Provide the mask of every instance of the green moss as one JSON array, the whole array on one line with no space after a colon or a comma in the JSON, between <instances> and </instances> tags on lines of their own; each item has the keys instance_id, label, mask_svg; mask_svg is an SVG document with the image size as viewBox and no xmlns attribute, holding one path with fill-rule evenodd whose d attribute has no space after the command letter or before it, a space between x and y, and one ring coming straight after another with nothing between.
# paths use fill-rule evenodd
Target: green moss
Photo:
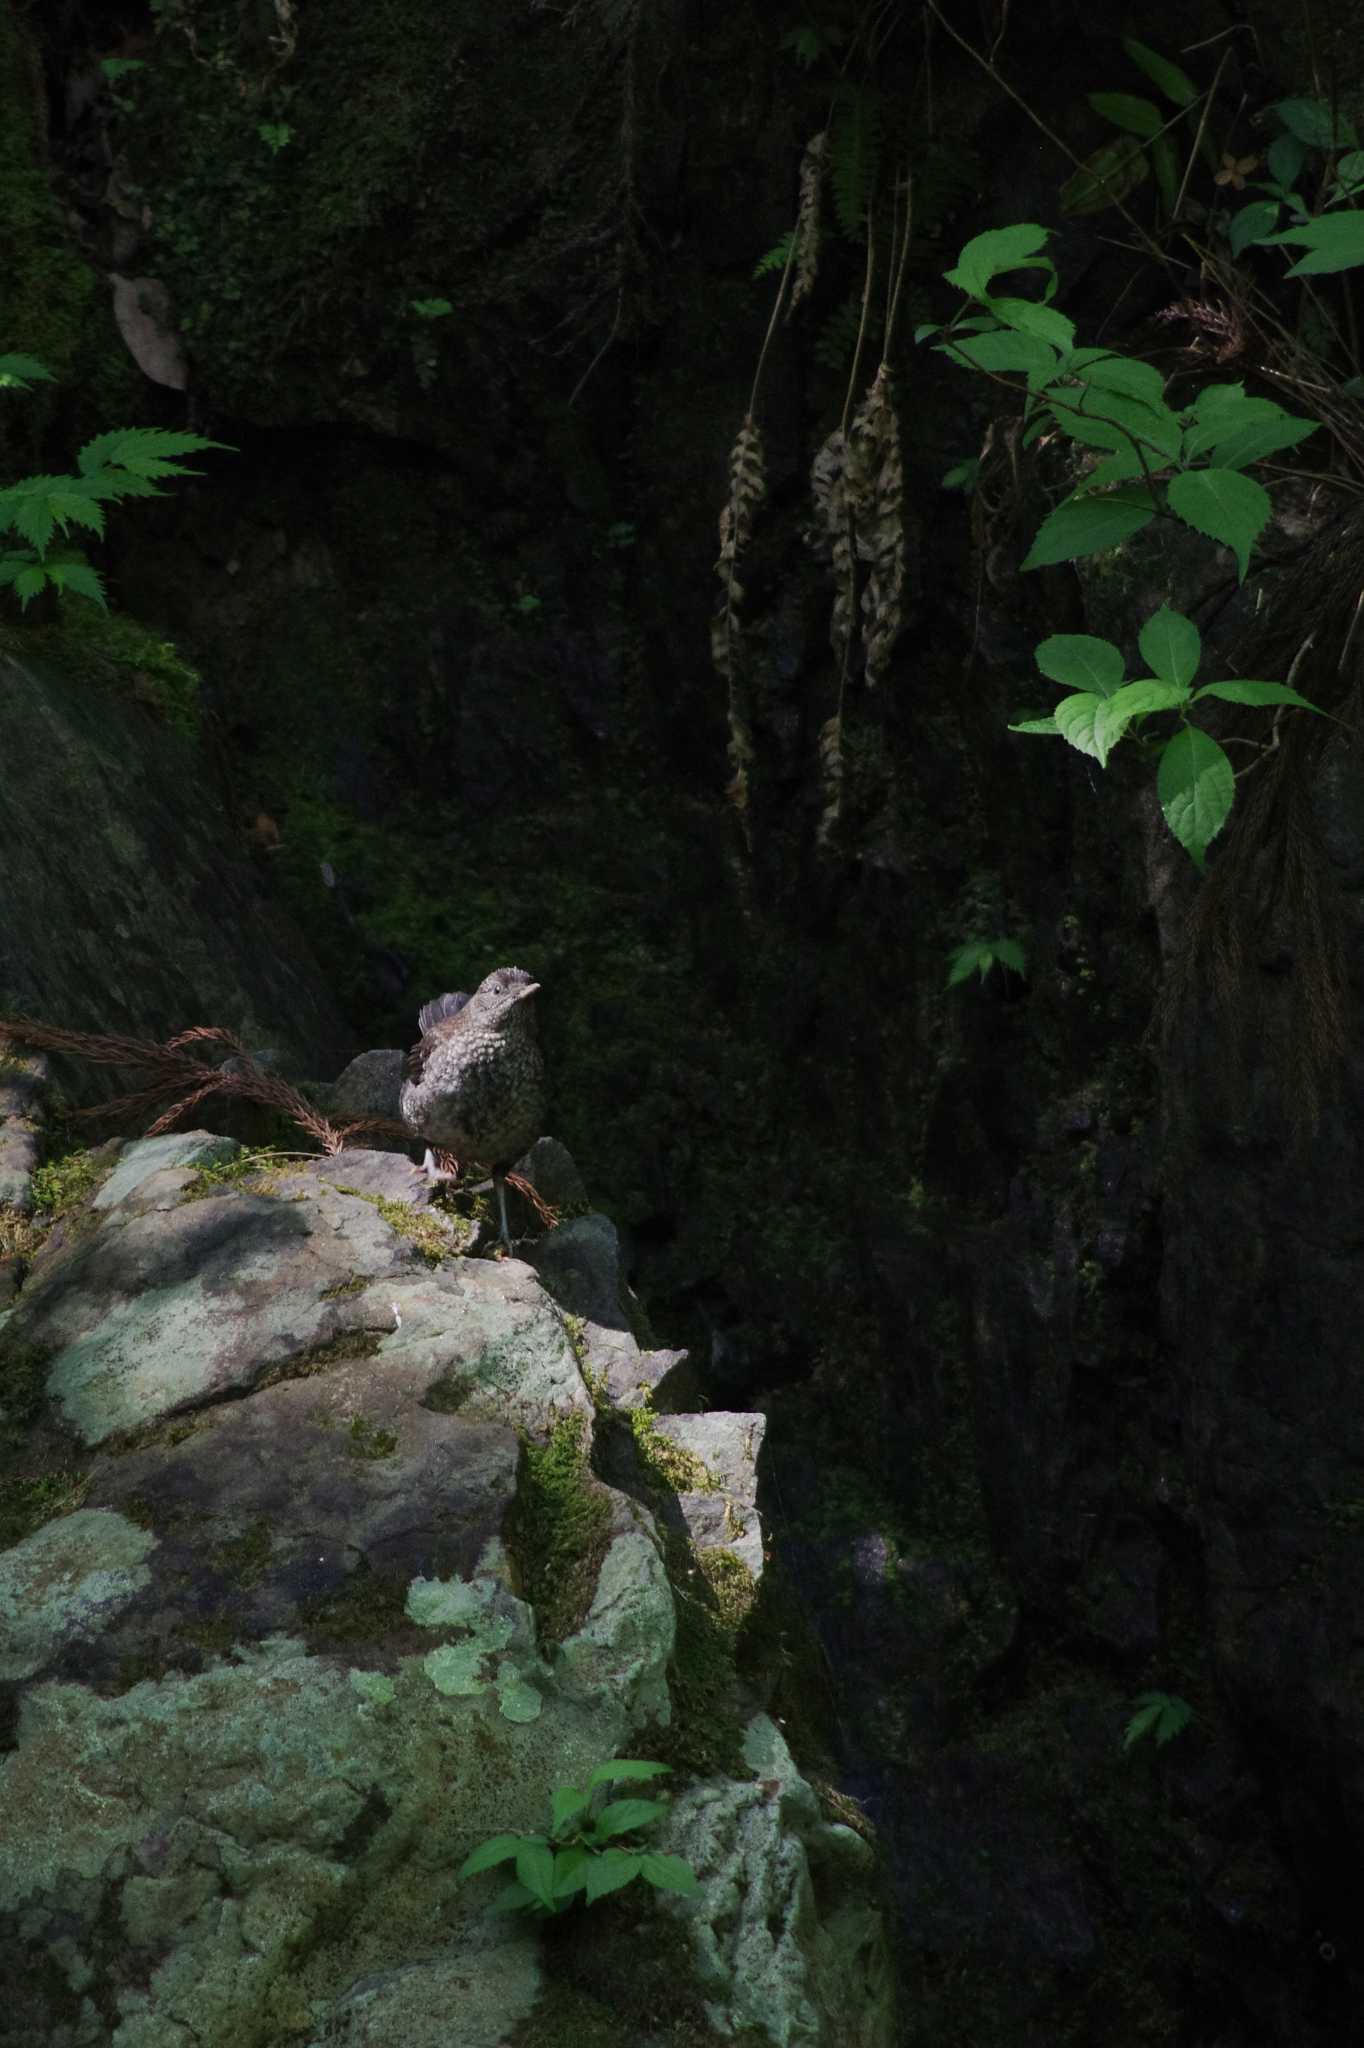
<instances>
[{"instance_id":1,"label":"green moss","mask_svg":"<svg viewBox=\"0 0 1364 2048\"><path fill-rule=\"evenodd\" d=\"M103 688L141 705L162 722L192 741L198 737L200 676L172 644L127 613L104 609L93 603L78 598L62 601L52 624L10 626L2 638L7 650L21 656L28 648L51 651L66 674L91 687Z\"/></svg>"},{"instance_id":2,"label":"green moss","mask_svg":"<svg viewBox=\"0 0 1364 2048\"><path fill-rule=\"evenodd\" d=\"M301 1379L331 1370L337 1364L372 1358L378 1353L382 1342L380 1332L360 1329L339 1332L327 1340L293 1355L268 1369L255 1382L255 1390L259 1391L281 1382Z\"/></svg>"},{"instance_id":3,"label":"green moss","mask_svg":"<svg viewBox=\"0 0 1364 2048\"><path fill-rule=\"evenodd\" d=\"M300 1616L310 1648L318 1642L378 1643L408 1628L405 1579L361 1564L340 1589L301 1607Z\"/></svg>"},{"instance_id":4,"label":"green moss","mask_svg":"<svg viewBox=\"0 0 1364 2048\"><path fill-rule=\"evenodd\" d=\"M297 1157L272 1146L244 1147L231 1158L200 1168L181 1193L181 1204L213 1197L230 1188L248 1186L253 1194L273 1195L279 1192L279 1177L271 1172L272 1167L283 1167Z\"/></svg>"},{"instance_id":5,"label":"green moss","mask_svg":"<svg viewBox=\"0 0 1364 2048\"><path fill-rule=\"evenodd\" d=\"M612 1515L609 1496L590 1471L583 1418L574 1414L557 1423L544 1443L523 1439L517 1490L504 1533L518 1591L534 1608L541 1647L546 1650L579 1628L591 1607L601 1562L609 1543Z\"/></svg>"},{"instance_id":6,"label":"green moss","mask_svg":"<svg viewBox=\"0 0 1364 2048\"><path fill-rule=\"evenodd\" d=\"M362 1415L357 1414L351 1418L348 1427L348 1452L353 1458L370 1461L380 1461L396 1452L398 1440L396 1434L386 1429L379 1428Z\"/></svg>"},{"instance_id":7,"label":"green moss","mask_svg":"<svg viewBox=\"0 0 1364 2048\"><path fill-rule=\"evenodd\" d=\"M655 1740L656 1753L681 1771L703 1776L722 1773L743 1778L749 1774L742 1758L742 1738L747 1712L739 1685L739 1643L755 1604L755 1581L745 1564L731 1552L719 1548L698 1552L682 1534L671 1531L665 1541L665 1556L676 1603L677 1635L670 1685L675 1719Z\"/></svg>"},{"instance_id":8,"label":"green moss","mask_svg":"<svg viewBox=\"0 0 1364 2048\"><path fill-rule=\"evenodd\" d=\"M720 2034L709 2023L685 1924L647 1903L608 1899L586 1910L545 1922L540 1949L547 1983L534 2008L506 2037L506 2048L543 2048L546 2043L572 2044L572 2048L638 2048L643 2041L655 2048L771 2048L771 2035L759 2028L744 2028L733 2034Z\"/></svg>"},{"instance_id":9,"label":"green moss","mask_svg":"<svg viewBox=\"0 0 1364 2048\"><path fill-rule=\"evenodd\" d=\"M364 1291L369 1282L363 1275L356 1274L322 1291L320 1298L324 1300L330 1300L350 1297Z\"/></svg>"},{"instance_id":10,"label":"green moss","mask_svg":"<svg viewBox=\"0 0 1364 2048\"><path fill-rule=\"evenodd\" d=\"M64 1467L34 1476L13 1475L0 1479L0 1551L17 1543L48 1522L72 1512L82 1504L89 1482L89 1476Z\"/></svg>"},{"instance_id":11,"label":"green moss","mask_svg":"<svg viewBox=\"0 0 1364 2048\"><path fill-rule=\"evenodd\" d=\"M462 1248L452 1235L448 1226L433 1216L396 1200L366 1193L352 1186L336 1184L337 1192L365 1201L375 1208L392 1229L413 1244L427 1264L434 1266L459 1253Z\"/></svg>"},{"instance_id":12,"label":"green moss","mask_svg":"<svg viewBox=\"0 0 1364 2048\"><path fill-rule=\"evenodd\" d=\"M657 1428L657 1419L650 1408L646 1405L626 1412L639 1458L653 1484L669 1492L713 1492L719 1490L719 1483L700 1457L674 1443Z\"/></svg>"},{"instance_id":13,"label":"green moss","mask_svg":"<svg viewBox=\"0 0 1364 2048\"><path fill-rule=\"evenodd\" d=\"M237 1535L221 1544L209 1554L212 1567L228 1576L239 1586L247 1587L257 1583L265 1569L273 1550L273 1537L269 1522L259 1516Z\"/></svg>"},{"instance_id":14,"label":"green moss","mask_svg":"<svg viewBox=\"0 0 1364 2048\"><path fill-rule=\"evenodd\" d=\"M111 1169L111 1159L98 1157L89 1149L80 1149L49 1160L35 1169L30 1183L35 1207L54 1220L80 1205L100 1184Z\"/></svg>"}]
</instances>

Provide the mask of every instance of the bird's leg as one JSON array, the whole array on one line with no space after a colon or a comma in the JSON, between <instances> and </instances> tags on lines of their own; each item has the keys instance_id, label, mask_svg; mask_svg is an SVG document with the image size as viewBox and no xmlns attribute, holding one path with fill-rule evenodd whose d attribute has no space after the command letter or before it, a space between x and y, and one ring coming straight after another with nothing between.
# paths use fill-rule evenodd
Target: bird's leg
<instances>
[{"instance_id":1,"label":"bird's leg","mask_svg":"<svg viewBox=\"0 0 1364 2048\"><path fill-rule=\"evenodd\" d=\"M508 1227L506 1204L506 1170L494 1168L492 1173L498 1200L501 1238L502 1245L510 1257L512 1248Z\"/></svg>"}]
</instances>

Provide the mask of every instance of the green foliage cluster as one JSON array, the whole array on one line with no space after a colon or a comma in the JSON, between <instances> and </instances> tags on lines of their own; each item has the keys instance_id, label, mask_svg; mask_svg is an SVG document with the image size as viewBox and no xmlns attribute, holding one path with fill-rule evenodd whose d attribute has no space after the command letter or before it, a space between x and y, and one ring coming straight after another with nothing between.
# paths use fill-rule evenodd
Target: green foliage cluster
<instances>
[{"instance_id":1,"label":"green foliage cluster","mask_svg":"<svg viewBox=\"0 0 1364 2048\"><path fill-rule=\"evenodd\" d=\"M982 983L994 966L999 965L1024 978L1027 972L1024 949L1019 941L1010 937L1002 936L990 939L973 939L958 947L951 957L947 986L952 987L966 980L973 972L977 972Z\"/></svg>"},{"instance_id":2,"label":"green foliage cluster","mask_svg":"<svg viewBox=\"0 0 1364 2048\"><path fill-rule=\"evenodd\" d=\"M1165 211L1172 216L1176 212L1180 183L1179 165L1173 132L1191 121L1202 96L1184 71L1139 40L1129 36L1121 40L1124 51L1177 111L1172 117L1147 98L1124 92L1095 92L1088 95L1091 107L1120 132L1117 138L1096 150L1066 183L1061 192L1062 211L1074 215L1092 214L1120 201L1154 172ZM1210 165L1215 168L1216 152L1204 133L1201 146Z\"/></svg>"},{"instance_id":3,"label":"green foliage cluster","mask_svg":"<svg viewBox=\"0 0 1364 2048\"><path fill-rule=\"evenodd\" d=\"M671 1770L665 1763L614 1759L593 1768L584 1787L562 1786L553 1792L551 1826L547 1835L500 1834L491 1838L470 1854L457 1874L461 1880L513 1861L517 1877L505 1886L494 1903L492 1911L526 1910L542 1915L563 1913L581 1896L589 1904L640 1879L655 1888L689 1896L698 1890L695 1872L682 1858L619 1843L618 1838L635 1834L655 1824L668 1811L664 1800L637 1798L614 1799L597 1806L594 1795L602 1786L648 1781Z\"/></svg>"},{"instance_id":4,"label":"green foliage cluster","mask_svg":"<svg viewBox=\"0 0 1364 2048\"><path fill-rule=\"evenodd\" d=\"M29 476L0 489L0 532L11 531L29 545L0 553L0 586L13 589L23 609L49 585L62 595L70 591L106 605L103 581L81 549L52 543L58 528L64 538L74 525L104 535L103 503L134 497L160 496L157 484L166 478L197 474L173 458L228 445L191 433L149 428L114 429L87 442L79 452L77 474ZM51 372L37 359L20 353L0 356L0 389L28 391L36 380L51 380Z\"/></svg>"},{"instance_id":5,"label":"green foliage cluster","mask_svg":"<svg viewBox=\"0 0 1364 2048\"><path fill-rule=\"evenodd\" d=\"M966 295L969 309L948 325L918 330L953 361L992 376L1021 372L1024 379L1024 446L1057 431L1075 444L1093 466L1043 522L1022 564L1024 570L1076 559L1120 544L1159 516L1171 516L1233 550L1241 579L1273 508L1265 487L1245 472L1255 463L1301 443L1319 423L1292 416L1272 400L1248 396L1240 383L1204 387L1177 411L1166 402L1164 379L1156 366L1106 349L1077 347L1074 325L1050 304L1057 285L1055 267L1043 251L1050 232L1027 222L981 235L968 243L947 279ZM1191 690L1200 657L1199 637L1191 622L1165 607L1143 629L1139 643L1153 674L1125 684L1121 655L1110 643L1085 635L1054 636L1037 649L1038 667L1070 691L1049 718L1024 718L1012 730L1059 735L1104 766L1112 745L1151 716L1173 711L1180 723L1160 752L1158 787L1166 822L1199 866L1233 806L1234 774L1223 748L1189 719L1189 706L1209 695L1248 705L1316 709L1287 684L1271 681L1221 681ZM1020 270L1039 271L1044 282L1041 300L996 291L995 278Z\"/></svg>"},{"instance_id":6,"label":"green foliage cluster","mask_svg":"<svg viewBox=\"0 0 1364 2048\"><path fill-rule=\"evenodd\" d=\"M1184 1698L1157 1691L1148 1691L1138 1696L1135 1702L1136 1709L1125 1730L1122 1747L1127 1752L1142 1738L1151 1735L1158 1747L1162 1747L1182 1731L1193 1718L1193 1709Z\"/></svg>"},{"instance_id":7,"label":"green foliage cluster","mask_svg":"<svg viewBox=\"0 0 1364 2048\"><path fill-rule=\"evenodd\" d=\"M506 1540L517 1571L519 1592L534 1608L541 1648L557 1644L579 1627L591 1604L601 1560L610 1537L611 1513L609 1497L592 1474L588 1455L586 1423L581 1415L569 1415L555 1424L546 1441L524 1440L516 1497L506 1525Z\"/></svg>"}]
</instances>

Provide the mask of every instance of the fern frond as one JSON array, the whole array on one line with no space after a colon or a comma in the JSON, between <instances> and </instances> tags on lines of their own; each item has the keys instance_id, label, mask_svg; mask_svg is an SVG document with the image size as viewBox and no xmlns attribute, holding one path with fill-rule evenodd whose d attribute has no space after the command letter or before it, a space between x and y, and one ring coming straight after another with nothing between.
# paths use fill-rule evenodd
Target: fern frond
<instances>
[{"instance_id":1,"label":"fern frond","mask_svg":"<svg viewBox=\"0 0 1364 2048\"><path fill-rule=\"evenodd\" d=\"M752 275L755 280L774 271L785 271L797 230L793 229L788 231L756 262Z\"/></svg>"},{"instance_id":2,"label":"fern frond","mask_svg":"<svg viewBox=\"0 0 1364 2048\"><path fill-rule=\"evenodd\" d=\"M786 316L789 320L792 311L812 290L817 277L820 230L820 189L827 142L827 132L821 131L810 140L803 154L800 173L799 204L795 234L795 280Z\"/></svg>"},{"instance_id":3,"label":"fern frond","mask_svg":"<svg viewBox=\"0 0 1364 2048\"><path fill-rule=\"evenodd\" d=\"M826 320L813 345L812 354L821 366L835 372L845 370L855 350L862 323L862 308L860 296L850 296ZM881 327L879 316L874 308L868 308L867 333L871 339L879 338Z\"/></svg>"},{"instance_id":4,"label":"fern frond","mask_svg":"<svg viewBox=\"0 0 1364 2048\"><path fill-rule=\"evenodd\" d=\"M829 135L829 163L835 213L843 233L852 241L864 240L867 229L867 214L880 167L884 126L881 96L872 88L843 81L837 89Z\"/></svg>"},{"instance_id":5,"label":"fern frond","mask_svg":"<svg viewBox=\"0 0 1364 2048\"><path fill-rule=\"evenodd\" d=\"M856 596L855 538L848 496L848 441L840 427L830 434L817 453L811 470L811 492L816 519L830 547L835 589L835 597L830 626L831 645L842 672L846 667Z\"/></svg>"},{"instance_id":6,"label":"fern frond","mask_svg":"<svg viewBox=\"0 0 1364 2048\"><path fill-rule=\"evenodd\" d=\"M203 473L188 469L172 458L211 449L224 449L229 446L193 433L151 428L132 428L111 431L90 441L80 450L77 460L82 474L91 475L111 465L144 479L153 480Z\"/></svg>"}]
</instances>

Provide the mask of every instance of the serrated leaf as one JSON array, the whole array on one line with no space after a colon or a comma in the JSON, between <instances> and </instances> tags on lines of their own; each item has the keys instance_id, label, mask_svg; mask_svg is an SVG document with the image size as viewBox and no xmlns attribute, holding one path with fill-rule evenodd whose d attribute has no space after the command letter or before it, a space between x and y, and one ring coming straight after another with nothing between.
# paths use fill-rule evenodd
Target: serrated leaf
<instances>
[{"instance_id":1,"label":"serrated leaf","mask_svg":"<svg viewBox=\"0 0 1364 2048\"><path fill-rule=\"evenodd\" d=\"M520 1883L512 1881L501 1890L494 1899L489 1909L491 1913L498 1914L528 1908L536 1903L533 1895Z\"/></svg>"},{"instance_id":2,"label":"serrated leaf","mask_svg":"<svg viewBox=\"0 0 1364 2048\"><path fill-rule=\"evenodd\" d=\"M955 950L951 957L947 985L949 989L960 984L974 972L979 971L982 981L993 961L994 956L989 942L978 940L967 942Z\"/></svg>"},{"instance_id":3,"label":"serrated leaf","mask_svg":"<svg viewBox=\"0 0 1364 2048\"><path fill-rule=\"evenodd\" d=\"M21 609L26 610L29 602L38 596L47 585L49 579L47 569L41 562L22 565L10 580L12 586L21 603Z\"/></svg>"},{"instance_id":4,"label":"serrated leaf","mask_svg":"<svg viewBox=\"0 0 1364 2048\"><path fill-rule=\"evenodd\" d=\"M1042 641L1034 650L1034 659L1041 673L1069 689L1089 692L1106 699L1122 685L1125 665L1121 652L1113 643L1099 637L1085 634L1055 634Z\"/></svg>"},{"instance_id":5,"label":"serrated leaf","mask_svg":"<svg viewBox=\"0 0 1364 2048\"><path fill-rule=\"evenodd\" d=\"M174 459L180 455L232 447L193 433L151 428L116 429L94 438L80 450L77 460L82 473L88 475L108 466L125 469L142 478L153 479L202 474L185 468Z\"/></svg>"},{"instance_id":6,"label":"serrated leaf","mask_svg":"<svg viewBox=\"0 0 1364 2048\"><path fill-rule=\"evenodd\" d=\"M1021 977L1026 977L1026 960L1024 950L1020 942L1012 938L1002 937L994 941L995 953L1002 964Z\"/></svg>"},{"instance_id":7,"label":"serrated leaf","mask_svg":"<svg viewBox=\"0 0 1364 2048\"><path fill-rule=\"evenodd\" d=\"M1227 469L1242 469L1255 462L1296 446L1319 430L1321 423L1281 414L1277 420L1251 422L1215 443L1212 452L1214 466Z\"/></svg>"},{"instance_id":8,"label":"serrated leaf","mask_svg":"<svg viewBox=\"0 0 1364 2048\"><path fill-rule=\"evenodd\" d=\"M1128 1750L1147 1733L1154 1724L1159 1715L1160 1709L1158 1704L1148 1704L1132 1716L1127 1725L1123 1739L1123 1749Z\"/></svg>"},{"instance_id":9,"label":"serrated leaf","mask_svg":"<svg viewBox=\"0 0 1364 2048\"><path fill-rule=\"evenodd\" d=\"M667 1812L667 1805L660 1800L625 1799L611 1802L602 1808L595 1821L596 1835L601 1839L647 1826L659 1819Z\"/></svg>"},{"instance_id":10,"label":"serrated leaf","mask_svg":"<svg viewBox=\"0 0 1364 2048\"><path fill-rule=\"evenodd\" d=\"M1351 122L1338 109L1333 120L1331 107L1326 102L1311 98L1289 98L1275 104L1272 109L1278 116L1289 133L1310 147L1325 150L1339 148L1352 149L1358 146L1358 138Z\"/></svg>"},{"instance_id":11,"label":"serrated leaf","mask_svg":"<svg viewBox=\"0 0 1364 2048\"><path fill-rule=\"evenodd\" d=\"M522 1838L515 1859L517 1879L547 1911L554 1907L554 1884L555 1853L543 1838Z\"/></svg>"},{"instance_id":12,"label":"serrated leaf","mask_svg":"<svg viewBox=\"0 0 1364 2048\"><path fill-rule=\"evenodd\" d=\"M990 297L987 301L992 313L1009 328L1038 337L1055 348L1065 351L1073 350L1075 335L1074 323L1051 307L1032 300L1014 297Z\"/></svg>"},{"instance_id":13,"label":"serrated leaf","mask_svg":"<svg viewBox=\"0 0 1364 2048\"><path fill-rule=\"evenodd\" d=\"M1062 212L1074 216L1082 216L1100 211L1125 199L1148 175L1149 165L1141 145L1134 137L1123 135L1092 153L1060 189L1059 201Z\"/></svg>"},{"instance_id":14,"label":"serrated leaf","mask_svg":"<svg viewBox=\"0 0 1364 2048\"><path fill-rule=\"evenodd\" d=\"M1094 733L1095 720L1106 700L1087 692L1081 692L1065 698L1057 705L1054 715L1057 728L1069 744L1085 755L1103 761Z\"/></svg>"},{"instance_id":15,"label":"serrated leaf","mask_svg":"<svg viewBox=\"0 0 1364 2048\"><path fill-rule=\"evenodd\" d=\"M11 527L41 553L45 552L57 527L65 534L73 523L82 525L102 536L104 529L103 514L89 480L72 476L42 475L26 478L0 491L0 528Z\"/></svg>"},{"instance_id":16,"label":"serrated leaf","mask_svg":"<svg viewBox=\"0 0 1364 2048\"><path fill-rule=\"evenodd\" d=\"M1186 107L1194 103L1198 95L1193 83L1179 67L1133 37L1124 37L1121 44L1128 55L1167 98L1180 107Z\"/></svg>"},{"instance_id":17,"label":"serrated leaf","mask_svg":"<svg viewBox=\"0 0 1364 2048\"><path fill-rule=\"evenodd\" d=\"M1216 741L1196 726L1187 725L1174 735L1163 750L1157 772L1157 792L1170 830L1202 869L1208 847L1225 822L1234 802L1234 773L1228 757Z\"/></svg>"},{"instance_id":18,"label":"serrated leaf","mask_svg":"<svg viewBox=\"0 0 1364 2048\"><path fill-rule=\"evenodd\" d=\"M1274 199L1252 201L1240 209L1231 219L1229 225L1229 243L1233 256L1239 257L1247 247L1258 243L1271 234L1280 213L1280 202Z\"/></svg>"},{"instance_id":19,"label":"serrated leaf","mask_svg":"<svg viewBox=\"0 0 1364 2048\"><path fill-rule=\"evenodd\" d=\"M591 1857L588 1850L580 1844L573 1844L558 1851L555 1857L552 1885L555 1900L561 1900L586 1886Z\"/></svg>"},{"instance_id":20,"label":"serrated leaf","mask_svg":"<svg viewBox=\"0 0 1364 2048\"><path fill-rule=\"evenodd\" d=\"M1098 348L1075 349L1063 367L1066 373L1103 391L1117 391L1151 406L1162 406L1164 402L1164 380L1160 371L1154 364Z\"/></svg>"},{"instance_id":21,"label":"serrated leaf","mask_svg":"<svg viewBox=\"0 0 1364 2048\"><path fill-rule=\"evenodd\" d=\"M1126 483L1145 474L1140 454L1130 446L1125 446L1100 459L1086 474L1081 485L1077 487L1077 495L1108 490L1115 485Z\"/></svg>"},{"instance_id":22,"label":"serrated leaf","mask_svg":"<svg viewBox=\"0 0 1364 2048\"><path fill-rule=\"evenodd\" d=\"M1010 330L1003 330L936 344L936 351L977 368L997 373L1019 371L1046 376L1055 373L1059 360L1058 352L1039 337Z\"/></svg>"},{"instance_id":23,"label":"serrated leaf","mask_svg":"<svg viewBox=\"0 0 1364 2048\"><path fill-rule=\"evenodd\" d=\"M663 1762L621 1759L615 1759L606 1762L594 1768L587 1779L588 1788L594 1788L601 1784L625 1781L646 1781L671 1772L672 1767Z\"/></svg>"},{"instance_id":24,"label":"serrated leaf","mask_svg":"<svg viewBox=\"0 0 1364 2048\"><path fill-rule=\"evenodd\" d=\"M944 274L946 280L973 297L983 299L994 276L1019 269L1040 269L1054 277L1056 269L1050 259L1040 254L1049 238L1049 230L1034 223L1020 223L1006 228L986 231L965 244L954 268Z\"/></svg>"},{"instance_id":25,"label":"serrated leaf","mask_svg":"<svg viewBox=\"0 0 1364 2048\"><path fill-rule=\"evenodd\" d=\"M1093 722L1093 736L1100 764L1106 766L1108 755L1124 734L1132 719L1157 711L1174 708L1190 701L1187 688L1179 684L1150 677L1126 685L1103 703Z\"/></svg>"},{"instance_id":26,"label":"serrated leaf","mask_svg":"<svg viewBox=\"0 0 1364 2048\"><path fill-rule=\"evenodd\" d=\"M674 1855L652 1852L642 1856L639 1874L654 1887L686 1896L694 1895L699 1889L697 1877L691 1866L683 1859Z\"/></svg>"},{"instance_id":27,"label":"serrated leaf","mask_svg":"<svg viewBox=\"0 0 1364 2048\"><path fill-rule=\"evenodd\" d=\"M1207 683L1194 692L1194 701L1211 696L1235 703L1257 706L1276 704L1290 704L1320 713L1320 709L1287 685L1273 681L1232 679Z\"/></svg>"},{"instance_id":28,"label":"serrated leaf","mask_svg":"<svg viewBox=\"0 0 1364 2048\"><path fill-rule=\"evenodd\" d=\"M461 1880L510 1860L518 1854L526 1838L518 1834L503 1834L486 1840L468 1856L457 1872L457 1878Z\"/></svg>"},{"instance_id":29,"label":"serrated leaf","mask_svg":"<svg viewBox=\"0 0 1364 2048\"><path fill-rule=\"evenodd\" d=\"M1027 718L1009 723L1006 730L1031 735L1060 736L1054 716Z\"/></svg>"},{"instance_id":30,"label":"serrated leaf","mask_svg":"<svg viewBox=\"0 0 1364 2048\"><path fill-rule=\"evenodd\" d=\"M1271 517L1272 505L1262 485L1238 470L1211 468L1178 474L1170 480L1167 493L1169 506L1184 522L1200 532L1231 547L1237 558L1239 580L1244 580L1252 547Z\"/></svg>"},{"instance_id":31,"label":"serrated leaf","mask_svg":"<svg viewBox=\"0 0 1364 2048\"><path fill-rule=\"evenodd\" d=\"M1339 159L1335 166L1331 204L1335 204L1364 192L1364 151L1351 151Z\"/></svg>"},{"instance_id":32,"label":"serrated leaf","mask_svg":"<svg viewBox=\"0 0 1364 2048\"><path fill-rule=\"evenodd\" d=\"M1364 263L1364 212L1352 210L1320 216L1303 224L1262 237L1262 245L1301 244L1309 251L1285 273L1289 277L1335 273Z\"/></svg>"},{"instance_id":33,"label":"serrated leaf","mask_svg":"<svg viewBox=\"0 0 1364 2048\"><path fill-rule=\"evenodd\" d=\"M552 1795L552 1831L557 1833L562 1827L590 1806L589 1792L570 1786L563 1786L555 1789Z\"/></svg>"},{"instance_id":34,"label":"serrated leaf","mask_svg":"<svg viewBox=\"0 0 1364 2048\"><path fill-rule=\"evenodd\" d=\"M53 374L40 360L22 353L0 354L0 389L9 388L24 390L34 381L55 381Z\"/></svg>"},{"instance_id":35,"label":"serrated leaf","mask_svg":"<svg viewBox=\"0 0 1364 2048\"><path fill-rule=\"evenodd\" d=\"M55 557L48 555L45 564L50 580L62 594L69 592L88 598L107 610L107 599L103 580L99 572L83 557Z\"/></svg>"},{"instance_id":36,"label":"serrated leaf","mask_svg":"<svg viewBox=\"0 0 1364 2048\"><path fill-rule=\"evenodd\" d=\"M589 1904L629 1884L639 1873L643 1860L642 1855L611 1849L590 1860L586 1883L586 1899Z\"/></svg>"},{"instance_id":37,"label":"serrated leaf","mask_svg":"<svg viewBox=\"0 0 1364 2048\"><path fill-rule=\"evenodd\" d=\"M1144 139L1149 139L1157 134L1163 126L1163 118L1159 109L1151 102L1141 97L1122 93L1089 93L1087 97L1091 106L1100 116L1119 128Z\"/></svg>"},{"instance_id":38,"label":"serrated leaf","mask_svg":"<svg viewBox=\"0 0 1364 2048\"><path fill-rule=\"evenodd\" d=\"M1155 613L1143 624L1138 640L1140 651L1156 677L1179 685L1187 690L1197 672L1201 655L1201 640L1196 626L1184 615L1166 605Z\"/></svg>"},{"instance_id":39,"label":"serrated leaf","mask_svg":"<svg viewBox=\"0 0 1364 2048\"><path fill-rule=\"evenodd\" d=\"M1045 520L1021 566L1025 570L1079 558L1117 545L1150 523L1155 514L1149 498L1119 491L1105 497L1083 496L1064 501Z\"/></svg>"},{"instance_id":40,"label":"serrated leaf","mask_svg":"<svg viewBox=\"0 0 1364 2048\"><path fill-rule=\"evenodd\" d=\"M1161 467L1161 457L1174 461L1179 455L1183 434L1178 418L1162 401L1152 405L1119 392L1084 386L1078 392L1052 393L1051 403L1058 426L1078 442L1117 451L1142 446L1152 467Z\"/></svg>"},{"instance_id":41,"label":"serrated leaf","mask_svg":"<svg viewBox=\"0 0 1364 2048\"><path fill-rule=\"evenodd\" d=\"M1186 431L1183 453L1184 462L1189 463L1211 450L1220 440L1230 438L1250 426L1281 422L1289 417L1273 400L1245 397L1237 387L1213 387L1239 393L1203 410L1201 397L1193 421Z\"/></svg>"}]
</instances>

